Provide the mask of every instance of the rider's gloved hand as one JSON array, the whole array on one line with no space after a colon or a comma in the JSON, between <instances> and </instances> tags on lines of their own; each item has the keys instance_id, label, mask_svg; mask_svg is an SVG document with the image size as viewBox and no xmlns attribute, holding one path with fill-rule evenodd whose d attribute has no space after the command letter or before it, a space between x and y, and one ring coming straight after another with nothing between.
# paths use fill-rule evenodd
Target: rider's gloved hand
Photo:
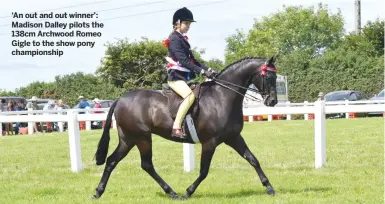
<instances>
[{"instance_id":1,"label":"rider's gloved hand","mask_svg":"<svg viewBox=\"0 0 385 204\"><path fill-rule=\"evenodd\" d=\"M208 68L208 71L212 72L216 74L220 73L219 72L211 68Z\"/></svg>"},{"instance_id":2,"label":"rider's gloved hand","mask_svg":"<svg viewBox=\"0 0 385 204\"><path fill-rule=\"evenodd\" d=\"M202 70L203 73L207 78L212 79L216 74L216 73L205 70Z\"/></svg>"}]
</instances>

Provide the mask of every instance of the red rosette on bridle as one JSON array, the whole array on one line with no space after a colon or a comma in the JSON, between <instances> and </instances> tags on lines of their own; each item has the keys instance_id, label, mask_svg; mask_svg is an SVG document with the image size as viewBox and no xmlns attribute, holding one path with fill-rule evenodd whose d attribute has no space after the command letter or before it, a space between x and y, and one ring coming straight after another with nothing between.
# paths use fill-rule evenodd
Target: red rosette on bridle
<instances>
[{"instance_id":1,"label":"red rosette on bridle","mask_svg":"<svg viewBox=\"0 0 385 204\"><path fill-rule=\"evenodd\" d=\"M268 65L264 64L261 66L260 74L263 76L265 76L266 75L268 70L274 72L276 72L276 68L267 66Z\"/></svg>"},{"instance_id":2,"label":"red rosette on bridle","mask_svg":"<svg viewBox=\"0 0 385 204\"><path fill-rule=\"evenodd\" d=\"M266 64L263 64L261 68L261 75L264 75L262 76L266 75L267 70L268 68Z\"/></svg>"}]
</instances>

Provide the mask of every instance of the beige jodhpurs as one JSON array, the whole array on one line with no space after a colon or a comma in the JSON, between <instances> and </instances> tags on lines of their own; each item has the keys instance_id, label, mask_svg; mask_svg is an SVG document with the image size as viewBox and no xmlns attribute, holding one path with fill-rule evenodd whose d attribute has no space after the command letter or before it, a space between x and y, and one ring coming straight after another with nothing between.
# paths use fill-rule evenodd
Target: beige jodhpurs
<instances>
[{"instance_id":1,"label":"beige jodhpurs","mask_svg":"<svg viewBox=\"0 0 385 204\"><path fill-rule=\"evenodd\" d=\"M173 128L181 128L182 124L182 122L187 113L188 109L190 108L193 103L195 99L195 95L194 94L185 81L181 80L177 80L179 81L168 81L168 85L178 94L184 99L180 106L176 116L176 118L174 122Z\"/></svg>"}]
</instances>

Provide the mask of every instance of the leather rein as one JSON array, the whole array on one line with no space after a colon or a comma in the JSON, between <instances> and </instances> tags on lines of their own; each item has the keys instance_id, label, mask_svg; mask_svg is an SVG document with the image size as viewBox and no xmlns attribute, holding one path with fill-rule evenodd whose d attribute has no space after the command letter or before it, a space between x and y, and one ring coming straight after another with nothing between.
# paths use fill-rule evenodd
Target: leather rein
<instances>
[{"instance_id":1,"label":"leather rein","mask_svg":"<svg viewBox=\"0 0 385 204\"><path fill-rule=\"evenodd\" d=\"M260 71L260 75L262 75L263 80L262 87L262 91L261 93L258 89L247 87L241 86L227 81L218 79L214 77L212 80L213 81L219 85L223 87L227 88L244 97L254 101L263 102L267 99L268 95L266 88L268 85L266 84L267 80L266 78L267 72L268 71L272 71L276 72L276 68L270 67L268 67L266 62L261 66ZM246 94L243 94L236 90L222 83L224 83L246 90L261 94L263 98L263 100L260 99L246 92Z\"/></svg>"}]
</instances>

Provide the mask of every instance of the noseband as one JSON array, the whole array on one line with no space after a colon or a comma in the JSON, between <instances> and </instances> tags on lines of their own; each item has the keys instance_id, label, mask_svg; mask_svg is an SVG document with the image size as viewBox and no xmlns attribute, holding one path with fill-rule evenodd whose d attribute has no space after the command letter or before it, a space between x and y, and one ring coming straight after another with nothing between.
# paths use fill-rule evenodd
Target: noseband
<instances>
[{"instance_id":1,"label":"noseband","mask_svg":"<svg viewBox=\"0 0 385 204\"><path fill-rule=\"evenodd\" d=\"M268 91L265 87L269 88L269 86L267 83L267 71L271 71L276 72L276 68L267 66L268 65L267 61L260 67L260 71L259 73L262 77L263 82L262 83L262 92L257 89L248 87L241 86L233 83L218 79L214 77L213 80L214 82L239 94L245 97L255 101L263 101L263 102L267 99L268 95ZM230 85L243 89L251 91L256 93L260 93L262 95L263 99L264 100L259 99L256 97L252 95L245 93L247 94L243 94L224 84L221 83L225 83L229 85Z\"/></svg>"}]
</instances>

